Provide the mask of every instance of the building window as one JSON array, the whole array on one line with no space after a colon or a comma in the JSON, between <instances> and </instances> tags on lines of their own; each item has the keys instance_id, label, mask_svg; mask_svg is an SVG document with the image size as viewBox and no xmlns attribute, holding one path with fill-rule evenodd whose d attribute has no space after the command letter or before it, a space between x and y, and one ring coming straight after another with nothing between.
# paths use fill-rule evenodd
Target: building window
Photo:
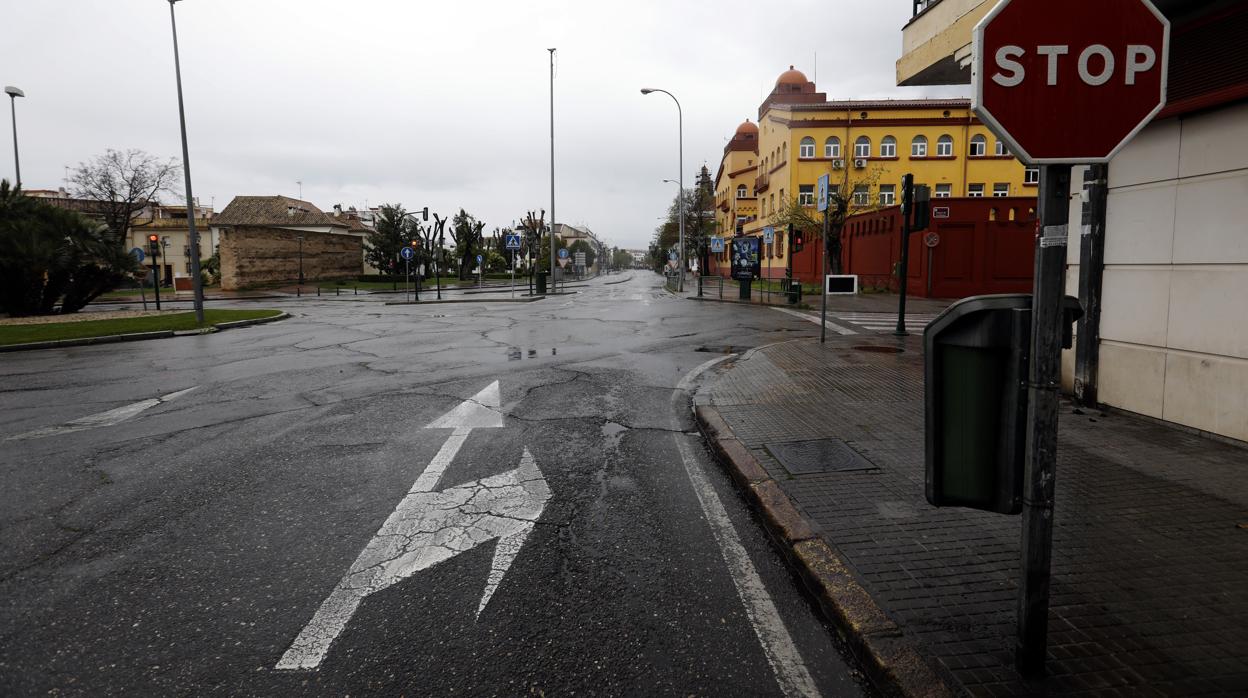
<instances>
[{"instance_id":1,"label":"building window","mask_svg":"<svg viewBox=\"0 0 1248 698\"><path fill-rule=\"evenodd\" d=\"M1026 168L1024 172L1024 184L1038 184L1039 180L1039 168Z\"/></svg>"},{"instance_id":2,"label":"building window","mask_svg":"<svg viewBox=\"0 0 1248 698\"><path fill-rule=\"evenodd\" d=\"M984 184L980 183L975 183L971 184L968 184L968 196L974 198L982 198L984 195Z\"/></svg>"},{"instance_id":3,"label":"building window","mask_svg":"<svg viewBox=\"0 0 1248 698\"><path fill-rule=\"evenodd\" d=\"M937 150L936 155L939 157L951 157L953 154L953 139L948 135L942 135L937 142Z\"/></svg>"},{"instance_id":4,"label":"building window","mask_svg":"<svg viewBox=\"0 0 1248 698\"><path fill-rule=\"evenodd\" d=\"M841 186L838 184L831 184L829 187L829 200L839 198L840 194L839 187Z\"/></svg>"},{"instance_id":5,"label":"building window","mask_svg":"<svg viewBox=\"0 0 1248 698\"><path fill-rule=\"evenodd\" d=\"M995 150L994 152L996 156L1006 156L1010 155L1010 154L1005 144L1002 140L998 139L995 143Z\"/></svg>"},{"instance_id":6,"label":"building window","mask_svg":"<svg viewBox=\"0 0 1248 698\"><path fill-rule=\"evenodd\" d=\"M917 136L912 140L911 149L911 157L926 157L928 150L928 140L923 136Z\"/></svg>"},{"instance_id":7,"label":"building window","mask_svg":"<svg viewBox=\"0 0 1248 698\"><path fill-rule=\"evenodd\" d=\"M814 185L799 185L798 203L803 206L814 206Z\"/></svg>"},{"instance_id":8,"label":"building window","mask_svg":"<svg viewBox=\"0 0 1248 698\"><path fill-rule=\"evenodd\" d=\"M949 182L935 185L935 198L950 198L952 195L952 186Z\"/></svg>"},{"instance_id":9,"label":"building window","mask_svg":"<svg viewBox=\"0 0 1248 698\"><path fill-rule=\"evenodd\" d=\"M993 190L993 197L1003 198L1009 196L1009 189L1010 187L1008 183L994 183Z\"/></svg>"},{"instance_id":10,"label":"building window","mask_svg":"<svg viewBox=\"0 0 1248 698\"><path fill-rule=\"evenodd\" d=\"M853 195L853 204L856 206L867 206L870 204L869 189L867 184L859 184L854 186Z\"/></svg>"},{"instance_id":11,"label":"building window","mask_svg":"<svg viewBox=\"0 0 1248 698\"><path fill-rule=\"evenodd\" d=\"M974 157L983 157L986 153L986 138L982 135L976 135L971 138L969 148L969 156Z\"/></svg>"},{"instance_id":12,"label":"building window","mask_svg":"<svg viewBox=\"0 0 1248 698\"><path fill-rule=\"evenodd\" d=\"M825 157L830 158L839 158L841 155L841 148L839 139L835 137L829 137L825 142Z\"/></svg>"},{"instance_id":13,"label":"building window","mask_svg":"<svg viewBox=\"0 0 1248 698\"><path fill-rule=\"evenodd\" d=\"M805 137L800 141L799 150L799 158L806 159L815 157L815 140L811 137Z\"/></svg>"},{"instance_id":14,"label":"building window","mask_svg":"<svg viewBox=\"0 0 1248 698\"><path fill-rule=\"evenodd\" d=\"M895 202L895 185L891 184L880 185L879 190L879 201L881 206L892 206Z\"/></svg>"},{"instance_id":15,"label":"building window","mask_svg":"<svg viewBox=\"0 0 1248 698\"><path fill-rule=\"evenodd\" d=\"M861 136L856 139L854 149L854 158L869 158L871 150L871 142L869 138L865 136Z\"/></svg>"},{"instance_id":16,"label":"building window","mask_svg":"<svg viewBox=\"0 0 1248 698\"><path fill-rule=\"evenodd\" d=\"M896 158L896 139L891 136L887 136L882 139L880 146L880 157L889 158Z\"/></svg>"},{"instance_id":17,"label":"building window","mask_svg":"<svg viewBox=\"0 0 1248 698\"><path fill-rule=\"evenodd\" d=\"M745 198L747 195L747 188L743 183L737 187L736 192L736 198Z\"/></svg>"}]
</instances>

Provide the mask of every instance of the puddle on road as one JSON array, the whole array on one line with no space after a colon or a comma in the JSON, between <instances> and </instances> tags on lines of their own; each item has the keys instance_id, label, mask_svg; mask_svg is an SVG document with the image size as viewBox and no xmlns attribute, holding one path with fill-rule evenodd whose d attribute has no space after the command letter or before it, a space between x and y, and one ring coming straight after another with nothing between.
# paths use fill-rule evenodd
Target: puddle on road
<instances>
[{"instance_id":1,"label":"puddle on road","mask_svg":"<svg viewBox=\"0 0 1248 698\"><path fill-rule=\"evenodd\" d=\"M602 426L602 434L607 447L612 450L618 450L620 442L624 432L628 431L629 427L613 422L609 421Z\"/></svg>"}]
</instances>

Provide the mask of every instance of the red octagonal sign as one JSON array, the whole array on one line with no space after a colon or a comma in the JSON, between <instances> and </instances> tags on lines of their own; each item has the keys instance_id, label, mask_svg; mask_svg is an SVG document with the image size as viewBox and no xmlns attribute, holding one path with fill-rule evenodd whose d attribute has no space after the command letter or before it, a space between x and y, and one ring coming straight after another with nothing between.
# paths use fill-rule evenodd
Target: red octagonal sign
<instances>
[{"instance_id":1,"label":"red octagonal sign","mask_svg":"<svg viewBox=\"0 0 1248 698\"><path fill-rule=\"evenodd\" d=\"M975 113L1027 163L1106 163L1165 105L1170 23L1148 0L1002 0L974 29L972 79L974 91L972 103Z\"/></svg>"}]
</instances>

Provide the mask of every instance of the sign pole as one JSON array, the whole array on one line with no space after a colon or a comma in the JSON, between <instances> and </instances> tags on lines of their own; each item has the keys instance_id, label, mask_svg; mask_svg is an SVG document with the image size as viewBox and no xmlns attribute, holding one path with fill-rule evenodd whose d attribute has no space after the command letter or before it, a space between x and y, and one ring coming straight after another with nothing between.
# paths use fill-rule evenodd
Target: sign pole
<instances>
[{"instance_id":1,"label":"sign pole","mask_svg":"<svg viewBox=\"0 0 1248 698\"><path fill-rule=\"evenodd\" d=\"M404 257L405 263L406 280L405 287L405 300L410 301L411 297L411 276L410 261L406 256Z\"/></svg>"},{"instance_id":2,"label":"sign pole","mask_svg":"<svg viewBox=\"0 0 1248 698\"><path fill-rule=\"evenodd\" d=\"M829 234L830 228L828 211L825 209L824 213L821 248L821 273L819 277L819 285L821 293L821 307L820 340L821 344L826 342L827 289L827 280L828 266L827 259L829 252Z\"/></svg>"},{"instance_id":3,"label":"sign pole","mask_svg":"<svg viewBox=\"0 0 1248 698\"><path fill-rule=\"evenodd\" d=\"M161 308L160 294L159 287L159 279L157 267L157 259L158 255L154 254L152 256L152 275L154 291L155 303L158 312ZM153 252L156 249L153 245Z\"/></svg>"},{"instance_id":4,"label":"sign pole","mask_svg":"<svg viewBox=\"0 0 1248 698\"><path fill-rule=\"evenodd\" d=\"M1040 175L1039 206L1040 219L1036 245L1028 390L1028 406L1022 520L1022 565L1019 589L1016 668L1025 677L1043 676L1047 642L1047 624L1049 607L1058 415L1061 361L1061 317L1067 246L1071 165L1042 165Z\"/></svg>"},{"instance_id":5,"label":"sign pole","mask_svg":"<svg viewBox=\"0 0 1248 698\"><path fill-rule=\"evenodd\" d=\"M913 174L904 174L902 182L902 219L901 246L899 268L899 301L897 322L894 336L908 336L905 321L905 313L907 294L909 251L909 240L911 224L911 211L913 207Z\"/></svg>"}]
</instances>

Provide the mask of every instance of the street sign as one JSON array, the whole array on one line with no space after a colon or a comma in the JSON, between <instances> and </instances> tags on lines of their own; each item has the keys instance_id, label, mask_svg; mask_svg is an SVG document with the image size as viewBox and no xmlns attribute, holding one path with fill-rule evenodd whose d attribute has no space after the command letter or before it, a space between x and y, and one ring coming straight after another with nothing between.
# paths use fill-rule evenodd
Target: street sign
<instances>
[{"instance_id":1,"label":"street sign","mask_svg":"<svg viewBox=\"0 0 1248 698\"><path fill-rule=\"evenodd\" d=\"M477 254L476 259L478 265L482 264L483 260L483 255Z\"/></svg>"},{"instance_id":2,"label":"street sign","mask_svg":"<svg viewBox=\"0 0 1248 698\"><path fill-rule=\"evenodd\" d=\"M946 219L950 218L950 207L944 206L939 207L932 207L931 216L934 219Z\"/></svg>"},{"instance_id":3,"label":"street sign","mask_svg":"<svg viewBox=\"0 0 1248 698\"><path fill-rule=\"evenodd\" d=\"M521 236L518 234L507 234L505 237L505 247L509 250L519 250L521 247Z\"/></svg>"},{"instance_id":4,"label":"street sign","mask_svg":"<svg viewBox=\"0 0 1248 698\"><path fill-rule=\"evenodd\" d=\"M400 251L400 255L403 259L408 261L412 260L415 256L415 250L410 247L403 247Z\"/></svg>"},{"instance_id":5,"label":"street sign","mask_svg":"<svg viewBox=\"0 0 1248 698\"><path fill-rule=\"evenodd\" d=\"M830 175L824 174L817 179L817 210L821 212L826 212L828 205L830 182Z\"/></svg>"},{"instance_id":6,"label":"street sign","mask_svg":"<svg viewBox=\"0 0 1248 698\"><path fill-rule=\"evenodd\" d=\"M774 242L774 238L775 234L774 227L770 226L766 226L763 230L763 244L771 244Z\"/></svg>"},{"instance_id":7,"label":"street sign","mask_svg":"<svg viewBox=\"0 0 1248 698\"><path fill-rule=\"evenodd\" d=\"M924 234L923 241L926 246L930 248L934 248L938 246L940 242L940 235L934 231L931 231Z\"/></svg>"},{"instance_id":8,"label":"street sign","mask_svg":"<svg viewBox=\"0 0 1248 698\"><path fill-rule=\"evenodd\" d=\"M678 260L679 256L677 252L673 250L669 252L669 260L674 262Z\"/></svg>"},{"instance_id":9,"label":"street sign","mask_svg":"<svg viewBox=\"0 0 1248 698\"><path fill-rule=\"evenodd\" d=\"M973 34L972 109L1025 163L1106 163L1161 110L1165 103L1169 52L1169 22L1149 0L1003 0L978 23Z\"/></svg>"},{"instance_id":10,"label":"street sign","mask_svg":"<svg viewBox=\"0 0 1248 698\"><path fill-rule=\"evenodd\" d=\"M145 258L145 253L143 249L139 247L133 247L129 252L139 263L143 262Z\"/></svg>"},{"instance_id":11,"label":"street sign","mask_svg":"<svg viewBox=\"0 0 1248 698\"><path fill-rule=\"evenodd\" d=\"M710 240L710 249L712 253L722 253L724 250L724 239L720 237L712 237Z\"/></svg>"}]
</instances>

